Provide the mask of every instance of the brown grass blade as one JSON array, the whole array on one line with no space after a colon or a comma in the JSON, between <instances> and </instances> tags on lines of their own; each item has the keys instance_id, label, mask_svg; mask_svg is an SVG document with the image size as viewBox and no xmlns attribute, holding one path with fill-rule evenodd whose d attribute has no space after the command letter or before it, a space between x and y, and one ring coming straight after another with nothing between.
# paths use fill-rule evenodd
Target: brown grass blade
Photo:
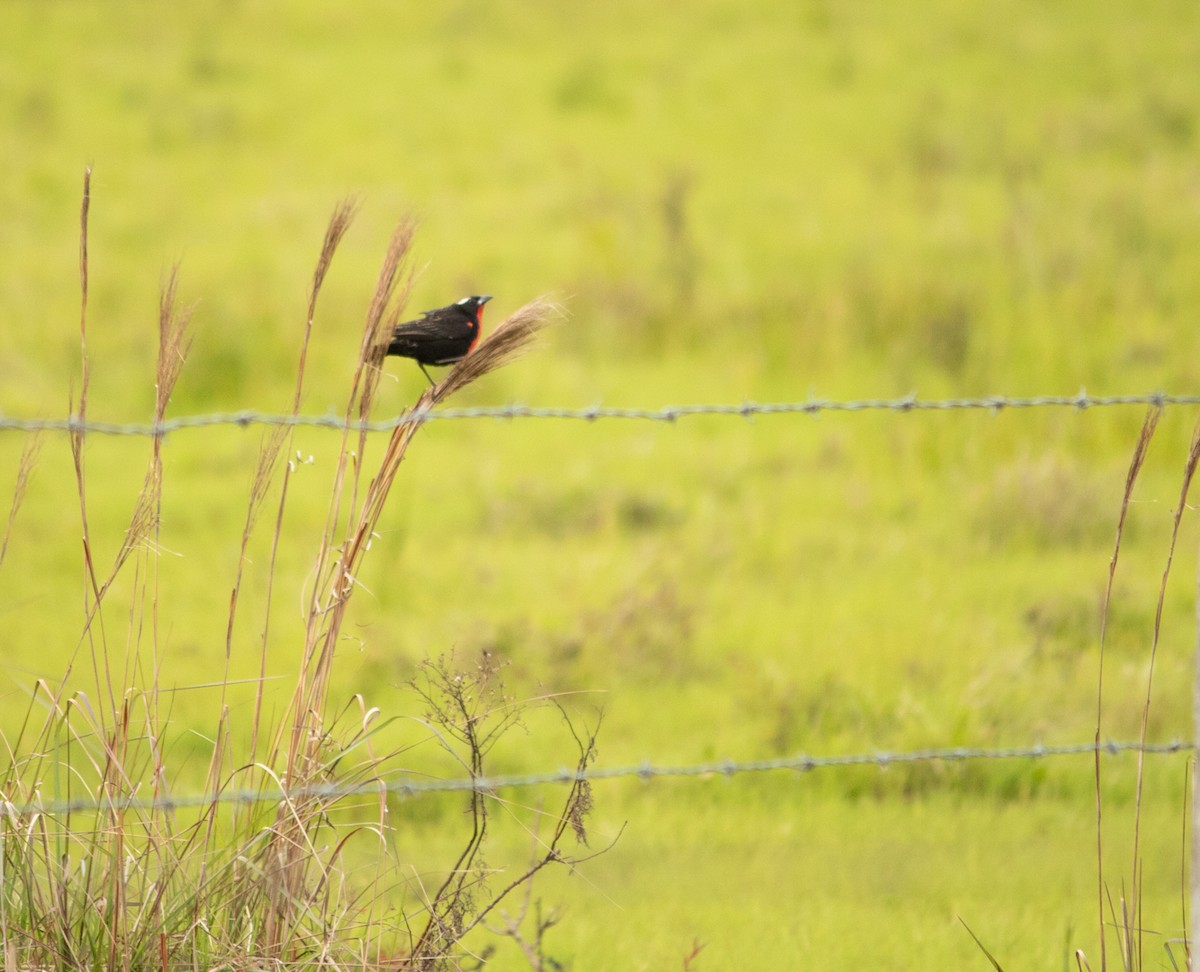
<instances>
[{"instance_id":1,"label":"brown grass blade","mask_svg":"<svg viewBox=\"0 0 1200 972\"><path fill-rule=\"evenodd\" d=\"M1146 743L1156 657L1162 629L1162 619L1168 582L1180 529L1182 516L1187 506L1188 495L1200 460L1200 419L1194 429L1176 506L1173 515L1172 528L1167 557L1158 591L1146 681L1146 690L1138 740L1144 748ZM1133 875L1139 874L1141 808L1144 785L1145 751L1139 750L1137 758L1137 772L1135 794L1133 854ZM1134 884L1132 924L1139 928L1138 949L1142 948L1139 918L1141 900L1140 881Z\"/></svg>"},{"instance_id":2,"label":"brown grass blade","mask_svg":"<svg viewBox=\"0 0 1200 972\"><path fill-rule=\"evenodd\" d=\"M357 457L364 455L367 431L358 432L357 448L352 448L351 429L343 430L328 508L324 538L318 551L314 574L317 579L308 602L304 646L296 687L290 706L295 716L285 738L283 724L271 748L273 753L285 752L287 778L294 782L301 780L312 757L313 740L320 737L316 714L323 711L334 644L341 626L341 606L349 593L344 589L349 578L346 549L357 518L356 510L361 466ZM368 418L380 374L378 366L381 337L400 312L408 291L409 277L397 296L402 277L402 268L415 232L415 223L407 217L396 226L389 243L363 327L358 360L346 405L346 420ZM343 511L348 509L346 527L342 527Z\"/></svg>"},{"instance_id":3,"label":"brown grass blade","mask_svg":"<svg viewBox=\"0 0 1200 972\"><path fill-rule=\"evenodd\" d=\"M1003 968L998 961L986 947L962 917L958 916L960 922L974 941L977 946L983 953L993 968L998 972L1003 972Z\"/></svg>"},{"instance_id":4,"label":"brown grass blade","mask_svg":"<svg viewBox=\"0 0 1200 972\"><path fill-rule=\"evenodd\" d=\"M83 607L87 618L80 644L86 639L91 646L95 658L95 635L91 624L103 597L91 545L86 486L86 459L84 423L86 422L90 379L90 364L87 351L87 318L89 287L89 266L88 243L90 206L91 166L86 166L84 173L80 218L79 270L81 291L80 310L80 390L77 410L72 400L70 408L80 425L69 432L69 442L75 475L76 493L79 506L84 574ZM73 658L67 667L68 672L74 663ZM101 640L103 640L103 626L101 622Z\"/></svg>"},{"instance_id":5,"label":"brown grass blade","mask_svg":"<svg viewBox=\"0 0 1200 972\"><path fill-rule=\"evenodd\" d=\"M286 443L289 447L294 440L295 428L281 426L263 439L258 462L251 488L235 580L232 590L226 636L226 665L231 658L234 623L242 581L247 548L260 510L273 480ZM317 302L326 277L338 248L352 224L357 208L355 201L348 197L337 204L327 226L313 275L297 367L291 414L298 414L301 406L308 351L314 326ZM260 641L260 677L256 694L252 724L251 759L256 759L266 670L266 653L270 628L271 602L284 509L287 498L290 467L285 464L267 571L267 589L265 613Z\"/></svg>"}]
</instances>

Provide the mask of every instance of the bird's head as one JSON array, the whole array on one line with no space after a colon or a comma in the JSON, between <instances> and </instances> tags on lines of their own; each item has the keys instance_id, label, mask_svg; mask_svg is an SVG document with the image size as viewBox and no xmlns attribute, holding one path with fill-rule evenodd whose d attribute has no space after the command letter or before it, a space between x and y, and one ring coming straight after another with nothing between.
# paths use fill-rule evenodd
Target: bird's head
<instances>
[{"instance_id":1,"label":"bird's head","mask_svg":"<svg viewBox=\"0 0 1200 972\"><path fill-rule=\"evenodd\" d=\"M481 320L483 305L493 298L489 295L472 295L464 298L455 303L467 313L467 314L477 321Z\"/></svg>"}]
</instances>

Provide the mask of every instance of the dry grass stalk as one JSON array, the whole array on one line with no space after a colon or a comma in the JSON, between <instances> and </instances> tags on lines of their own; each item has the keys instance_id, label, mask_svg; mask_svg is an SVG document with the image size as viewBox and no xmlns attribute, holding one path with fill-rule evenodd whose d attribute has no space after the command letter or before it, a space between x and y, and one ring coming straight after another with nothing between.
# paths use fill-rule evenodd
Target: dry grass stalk
<instances>
[{"instance_id":1,"label":"dry grass stalk","mask_svg":"<svg viewBox=\"0 0 1200 972\"><path fill-rule=\"evenodd\" d=\"M393 320L398 319L407 296L411 278L407 279L397 296L403 263L410 248L415 229L412 221L406 219L397 226L392 235L365 320L357 365L353 375L346 410L347 423L368 417L379 377L373 350ZM318 554L314 575L319 579L310 600L306 641L305 664L312 658L312 647L316 644L324 611L321 593L329 573L331 560L337 545L345 491L349 488L352 495L350 502L352 510L360 474L359 461L366 447L366 431L359 431L356 450L351 448L349 427L343 433L326 524L325 540ZM318 673L315 685L324 682ZM302 677L302 682L309 684L308 677Z\"/></svg>"},{"instance_id":2,"label":"dry grass stalk","mask_svg":"<svg viewBox=\"0 0 1200 972\"><path fill-rule=\"evenodd\" d=\"M393 432L375 474L358 502L366 433L343 432L295 692L265 758L258 759L262 678L254 711L250 762L235 761L228 705L223 696L207 770L207 791L215 798L236 779L250 780L250 788L295 794L221 818L216 802L181 823L171 806L131 806L128 799L163 796L167 778L159 740L167 723L158 709L157 551L163 492L163 433L154 435L146 475L111 573L99 583L88 537L84 432L70 431L83 530L85 573L85 633L104 703L97 706L82 692L66 697L67 677L56 689L39 680L19 736L9 747L9 768L0 772L4 799L23 806L48 797L98 804L100 810L31 815L21 833L5 831L6 872L25 875L20 923L10 923L7 898L0 902L0 931L6 964L69 967L162 968L370 962L384 950L383 882L396 880L383 855L374 884L355 894L344 885L342 851L358 833L382 840L387 826L387 801L381 787L376 821L339 830L328 848L331 799L304 787L330 778L377 784L392 753L376 754L372 741L379 713L359 697L331 720L326 713L331 666L357 573L408 445L424 421L419 415ZM479 854L489 796L476 792L471 803L475 827L450 882L430 900L429 925L416 938L411 967L432 967L503 898L548 864L569 861L556 850L561 837L580 830L590 799L585 783L572 788L545 854L477 912L469 907L480 883ZM366 320L346 412L347 420L369 419L379 375L380 341L400 319L410 280L402 271L413 233L406 221L393 234ZM422 393L417 408L425 411L509 360L529 345L556 308L539 299L511 316L439 385ZM290 430L265 435L251 485L242 535L242 561L261 509L281 468L282 482L270 557L262 665L268 640L270 597L290 470L280 462ZM160 303L154 422L161 424L187 355L189 313L176 310L177 273L170 273ZM116 575L133 559L124 682L110 672L103 603ZM332 215L314 272L292 410L298 414L317 298L354 210L346 201ZM86 417L89 370L86 349L90 170L85 173L80 245L82 386L76 415ZM9 530L31 471L37 447L32 439L20 464ZM148 620L154 665L144 689L133 678L146 672L138 657ZM230 656L242 574L240 561L230 600L225 657ZM471 766L481 775L484 742L467 734ZM577 739L582 770L594 754L593 741ZM63 788L44 794L44 783L65 775ZM33 713L47 712L39 729ZM465 686L446 678L454 692Z\"/></svg>"},{"instance_id":3,"label":"dry grass stalk","mask_svg":"<svg viewBox=\"0 0 1200 972\"><path fill-rule=\"evenodd\" d=\"M358 434L357 449L352 448L349 423L368 412L378 378L371 366L372 350L390 318L388 310L395 297L403 262L411 245L414 228L411 221L405 220L398 225L392 235L365 320L358 361L352 380L346 408L347 428L343 431L331 493L323 541L318 551L314 574L317 579L307 609L305 642L299 677L290 707L292 715L286 746L282 737L277 738L273 747L273 763L281 751L286 753L287 777L293 781L307 777L299 762L302 754L308 752L303 739L317 739L321 733L317 713L323 712L330 657L316 650L327 621L323 592L327 585L339 545L338 537L345 492L356 493L360 469L358 461L365 445L365 432ZM401 306L408 289L406 285L401 292ZM279 727L284 732L287 719Z\"/></svg>"},{"instance_id":4,"label":"dry grass stalk","mask_svg":"<svg viewBox=\"0 0 1200 972\"><path fill-rule=\"evenodd\" d=\"M95 789L87 796L109 807L107 824L98 818L93 829L73 827L69 817L54 824L64 831L51 834L46 830L24 851L42 860L49 882L45 904L49 915L47 929L60 960L80 966L106 962L112 967L128 966L137 927L161 927L162 916L156 912L163 892L149 893L179 865L170 840L170 826L164 813L130 814L120 808L125 797L149 785L149 793L159 795L166 776L157 742L162 724L158 713L157 664L148 690L135 689L132 682L148 606L151 632L157 658L157 571L153 561L137 564L129 610L125 681L118 683L112 672L102 613L106 593L132 552L139 549L151 558L156 547L162 495L162 435L154 436L147 472L122 544L107 578L101 583L96 572L89 532L85 441L81 425L69 433L82 526L85 575L84 634L103 706L94 707L83 693L63 701L69 669L57 691L40 681L38 689L48 697L49 713L36 749L60 757L71 765L73 754L87 758ZM155 406L155 423L161 423L186 358L188 313L175 308L177 274L173 271L164 287L159 311ZM86 420L90 371L87 349L88 263L88 227L91 169L85 170L80 222L81 342L81 385L76 418ZM80 952L75 927L103 927L103 938ZM78 878L66 869L73 851L90 864ZM35 766L21 769L38 787L42 770ZM102 913L93 914L97 899Z\"/></svg>"},{"instance_id":5,"label":"dry grass stalk","mask_svg":"<svg viewBox=\"0 0 1200 972\"><path fill-rule=\"evenodd\" d=\"M1103 706L1103 678L1107 628L1116 570L1133 490L1148 453L1151 442L1162 414L1162 407L1154 407L1147 412L1132 454L1126 476L1116 532L1102 604L1099 643L1099 663L1097 679L1097 712L1095 738L1094 774L1096 807L1096 839L1099 946L1103 971L1106 966L1105 935L1105 907L1106 891L1103 869L1102 793L1101 782L1101 741Z\"/></svg>"},{"instance_id":6,"label":"dry grass stalk","mask_svg":"<svg viewBox=\"0 0 1200 972\"><path fill-rule=\"evenodd\" d=\"M327 738L322 725L330 673L348 605L371 537L407 449L423 422L418 417L394 429L377 470L343 540L335 547L332 540L340 515L342 496L347 487L357 497L358 465L351 465L349 433L344 433L327 524L327 539L318 556L317 584L309 610L301 672L291 706L290 733L281 753L282 737L274 746L286 768L286 777L291 787L305 786L319 770ZM366 422L377 383L381 344L402 314L407 286L395 300L401 264L413 237L411 223L402 223L393 235L364 327L359 360L346 415ZM547 322L556 305L542 298L526 305L508 318L437 386L423 391L413 411L419 414L525 351ZM288 901L300 900L311 855L307 847L307 832L313 816L285 807L276 819L270 855L271 883L277 890L276 920L268 930L270 939L282 936ZM364 431L359 433L357 456L362 456L366 444Z\"/></svg>"},{"instance_id":7,"label":"dry grass stalk","mask_svg":"<svg viewBox=\"0 0 1200 972\"><path fill-rule=\"evenodd\" d=\"M1183 514L1187 507L1188 496L1200 459L1200 419L1194 429L1180 487L1179 497L1173 513L1172 527L1167 557L1158 591L1147 673L1145 698L1142 712L1139 735L1140 746L1145 747L1147 740L1153 681L1157 651L1161 635L1162 621L1167 588ZM1141 898L1140 828L1144 778L1145 753L1142 747L1137 754L1133 848L1132 854L1135 891L1131 907L1130 923L1126 927L1127 942L1136 932L1139 954L1142 947L1141 929L1138 924Z\"/></svg>"},{"instance_id":8,"label":"dry grass stalk","mask_svg":"<svg viewBox=\"0 0 1200 972\"><path fill-rule=\"evenodd\" d=\"M26 441L18 465L8 519L3 537L0 541L0 565L4 563L16 517L25 497L30 478L42 445L42 435L34 433Z\"/></svg>"},{"instance_id":9,"label":"dry grass stalk","mask_svg":"<svg viewBox=\"0 0 1200 972\"><path fill-rule=\"evenodd\" d=\"M79 500L85 575L89 583L85 591L84 610L90 615L92 598L99 598L99 588L91 552L86 497L86 462L83 425L86 421L90 375L90 366L87 351L87 317L89 282L88 238L90 203L91 166L85 168L80 216L80 244L79 248L81 297L80 326L81 378L77 412L72 401L70 409L78 419L79 426L70 432L69 439L75 473L77 494ZM89 625L87 629L89 638L91 630Z\"/></svg>"},{"instance_id":10,"label":"dry grass stalk","mask_svg":"<svg viewBox=\"0 0 1200 972\"><path fill-rule=\"evenodd\" d=\"M1003 968L991 952L987 948L961 916L957 916L960 923L961 923L980 950L988 960L990 965L998 972L1003 972Z\"/></svg>"},{"instance_id":11,"label":"dry grass stalk","mask_svg":"<svg viewBox=\"0 0 1200 972\"><path fill-rule=\"evenodd\" d=\"M234 627L249 543L259 514L268 494L285 443L288 439L290 431L287 426L275 426L264 435L260 445L258 460L251 482L245 518L242 531L234 581L231 592L225 643L225 663L227 672L231 658Z\"/></svg>"},{"instance_id":12,"label":"dry grass stalk","mask_svg":"<svg viewBox=\"0 0 1200 972\"><path fill-rule=\"evenodd\" d=\"M343 433L331 494L324 540L318 552L315 574L318 579L309 606L300 670L287 718L281 721L270 759L272 766L282 763L289 788L303 787L320 772L322 748L327 744L323 716L333 655L331 646L340 630L340 616L329 615L322 579L337 575L339 524L347 490L352 511L357 493L361 458L366 445L366 432L360 432L352 449L349 421L369 416L379 376L374 364L374 348L401 312L410 281L401 271L415 231L411 220L403 220L393 232L365 320L358 359L346 408L347 428ZM306 873L313 857L307 833L322 811L318 801L309 801L297 807L283 806L277 815L264 858L272 902L263 931L270 948L279 948L296 918L295 902L303 900ZM324 276L319 263L315 282ZM323 634L332 631L331 639Z\"/></svg>"},{"instance_id":13,"label":"dry grass stalk","mask_svg":"<svg viewBox=\"0 0 1200 972\"><path fill-rule=\"evenodd\" d=\"M305 375L308 349L315 318L317 300L334 256L342 240L352 224L358 207L352 198L345 198L338 203L328 224L314 272L307 308L306 321L297 370L297 377L292 408L293 414L298 414L301 405L303 384Z\"/></svg>"},{"instance_id":14,"label":"dry grass stalk","mask_svg":"<svg viewBox=\"0 0 1200 972\"><path fill-rule=\"evenodd\" d=\"M173 267L160 297L158 358L156 371L155 424L161 424L190 347L187 331L191 316L191 308L180 313L176 308L176 292L178 268ZM162 482L162 460L161 451L163 435L159 433L152 437L152 450L145 480L116 560L100 590L100 598L106 592L128 557L134 550L144 546L158 530L161 508Z\"/></svg>"},{"instance_id":15,"label":"dry grass stalk","mask_svg":"<svg viewBox=\"0 0 1200 972\"><path fill-rule=\"evenodd\" d=\"M1117 561L1121 554L1121 545L1134 489L1163 412L1162 408L1154 407L1147 412L1130 458L1121 501L1121 510L1117 517L1117 531L1109 563L1109 576L1104 588L1104 597L1100 611L1100 654L1096 693L1096 756L1094 756L1093 775L1096 782L1096 871L1100 961L1102 971L1109 965L1104 945L1104 905L1108 893L1104 881L1104 823L1102 788L1100 784L1100 734L1102 730L1104 710L1104 656L1112 592L1116 579ZM1134 825L1134 874L1136 874L1136 831L1139 827ZM1139 780L1141 771L1141 754L1139 754ZM1175 542L1172 538L1171 545L1173 551Z\"/></svg>"},{"instance_id":16,"label":"dry grass stalk","mask_svg":"<svg viewBox=\"0 0 1200 972\"><path fill-rule=\"evenodd\" d=\"M251 488L230 605L226 636L226 667L230 662L234 623L249 541L260 509L265 500L286 443L289 452L294 441L295 427L278 426L264 437ZM293 415L300 414L308 351L315 319L317 301L335 253L352 223L356 210L354 201L348 198L338 203L328 223L314 272L308 300L304 332L302 338L291 410ZM266 672L266 657L270 627L270 614L276 563L291 470L290 465L284 465L283 474L267 572L266 604L260 643L260 668L251 731L250 761L256 761Z\"/></svg>"},{"instance_id":17,"label":"dry grass stalk","mask_svg":"<svg viewBox=\"0 0 1200 972\"><path fill-rule=\"evenodd\" d=\"M356 578L370 538L376 528L387 498L411 441L423 424L420 414L487 374L502 366L529 348L543 328L547 326L557 306L547 298L538 298L510 315L436 386L424 390L413 409L415 416L394 429L377 471L368 487L357 522L343 547L328 588L325 610L330 613L330 622L326 628L324 654L330 657L339 634L343 611L356 585Z\"/></svg>"}]
</instances>

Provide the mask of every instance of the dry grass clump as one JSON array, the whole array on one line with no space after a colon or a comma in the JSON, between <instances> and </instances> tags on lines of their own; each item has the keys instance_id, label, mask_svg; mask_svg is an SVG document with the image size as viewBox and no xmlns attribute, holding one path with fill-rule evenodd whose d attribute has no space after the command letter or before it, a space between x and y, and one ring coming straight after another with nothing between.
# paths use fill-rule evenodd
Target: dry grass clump
<instances>
[{"instance_id":1,"label":"dry grass clump","mask_svg":"<svg viewBox=\"0 0 1200 972\"><path fill-rule=\"evenodd\" d=\"M343 968L425 969L455 967L462 942L504 900L550 864L576 863L563 848L568 837L583 843L591 796L586 781L571 782L558 810L540 813L550 826L527 865L490 889L482 860L494 795L482 784L468 789L459 850L436 887L421 887L411 908L398 910L395 898L405 881L389 855L388 785L405 779L396 753L375 751L377 731L388 719L362 696L331 708L329 690L335 654L373 535L409 445L424 424L422 414L525 350L552 316L554 304L541 298L516 311L435 387L423 391L409 420L394 428L378 465L365 481L361 462L379 374L381 340L400 319L411 280L404 266L415 229L404 220L391 237L365 320L310 594L290 699L282 712L268 719L262 688L271 636L270 606L292 466L279 460L291 449L291 427L277 426L264 435L249 490L225 636L226 676L214 725L204 794L173 795L169 740L173 731L157 681L169 661L158 631L158 535L163 493L162 435L153 435L145 476L114 562L104 571L94 560L88 514L85 436L89 380L87 336L89 169L84 178L80 252L82 369L70 440L82 526L84 625L75 660L84 660L97 692L68 691L69 670L59 685L37 681L19 734L3 741L10 759L0 777L0 947L6 968L208 969ZM417 687L431 732L476 781L486 776L488 753L523 710L503 695L496 669L486 660L463 674L445 659L428 665ZM234 726L225 694L250 540L271 497L276 498L261 638L260 678L249 726ZM160 300L155 422L161 424L189 350L189 312L176 309L177 273L170 272ZM334 256L354 217L347 201L334 209L313 274L291 408L298 415L319 294ZM38 442L31 439L18 468L0 565L36 460ZM131 592L123 624L111 624L110 593L119 574ZM348 864L350 848L365 837L375 849L370 874ZM582 770L594 757L594 737L578 733L564 714ZM507 916L505 934L529 954L529 934ZM539 914L532 937L537 943L547 927Z\"/></svg>"}]
</instances>

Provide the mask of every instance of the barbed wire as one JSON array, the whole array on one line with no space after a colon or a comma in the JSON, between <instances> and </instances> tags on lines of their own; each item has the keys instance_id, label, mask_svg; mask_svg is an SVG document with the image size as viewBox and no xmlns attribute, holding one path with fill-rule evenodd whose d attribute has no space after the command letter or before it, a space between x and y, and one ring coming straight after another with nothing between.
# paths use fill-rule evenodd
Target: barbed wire
<instances>
[{"instance_id":1,"label":"barbed wire","mask_svg":"<svg viewBox=\"0 0 1200 972\"><path fill-rule=\"evenodd\" d=\"M1052 757L1102 754L1112 756L1134 752L1162 755L1193 752L1193 743L1179 740L1144 744L1132 740L998 748L958 748L848 754L821 756L805 754L745 761L727 760L681 765L656 765L648 761L638 765L602 768L568 769L519 775L480 776L445 780L431 779L372 780L350 784L311 785L290 790L232 789L214 793L158 796L154 798L118 797L97 800L91 797L54 801L33 801L20 805L0 799L0 817L18 818L35 814L55 816L75 812L168 811L224 804L250 804L336 800L351 796L388 794L406 799L434 793L477 792L492 794L501 790L545 785L633 778L645 781L667 778L723 777L784 771L802 772L863 766L885 767L926 762L962 762L976 760L1041 759Z\"/></svg>"},{"instance_id":2,"label":"barbed wire","mask_svg":"<svg viewBox=\"0 0 1200 972\"><path fill-rule=\"evenodd\" d=\"M514 404L499 406L412 410L387 419L362 422L331 414L319 415L269 413L250 410L184 416L151 423L123 423L80 418L0 417L0 431L39 432L45 431L122 436L160 436L183 430L217 427L287 426L374 432L390 431L405 423L488 418L500 420L525 419L595 420L639 420L669 423L696 416L741 417L800 414L849 413L882 411L903 413L960 410L999 412L1012 409L1069 408L1081 411L1092 408L1136 405L1162 407L1200 405L1200 395L1177 395L1160 392L1124 395L1091 395L1081 390L1077 395L1042 395L1023 397L996 395L971 398L922 399L913 394L902 397L841 400L812 398L803 401L681 404L650 408L595 405L584 407L549 407Z\"/></svg>"}]
</instances>

